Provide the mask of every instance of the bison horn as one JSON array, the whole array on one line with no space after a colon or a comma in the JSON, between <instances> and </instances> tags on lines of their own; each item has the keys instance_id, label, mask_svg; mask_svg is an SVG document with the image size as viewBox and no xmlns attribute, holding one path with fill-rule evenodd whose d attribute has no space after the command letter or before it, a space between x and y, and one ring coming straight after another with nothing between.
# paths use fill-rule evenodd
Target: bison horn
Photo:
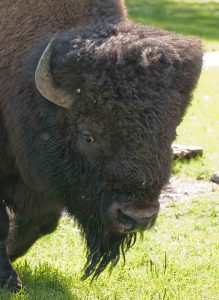
<instances>
[{"instance_id":1,"label":"bison horn","mask_svg":"<svg viewBox=\"0 0 219 300\"><path fill-rule=\"evenodd\" d=\"M51 59L52 47L55 39L53 38L52 38L42 55L38 63L35 74L35 83L38 90L43 97L49 101L54 103L55 104L65 108L69 108L72 104L73 103L73 99L71 95L65 91L59 88L55 87L52 76L50 67Z\"/></svg>"}]
</instances>

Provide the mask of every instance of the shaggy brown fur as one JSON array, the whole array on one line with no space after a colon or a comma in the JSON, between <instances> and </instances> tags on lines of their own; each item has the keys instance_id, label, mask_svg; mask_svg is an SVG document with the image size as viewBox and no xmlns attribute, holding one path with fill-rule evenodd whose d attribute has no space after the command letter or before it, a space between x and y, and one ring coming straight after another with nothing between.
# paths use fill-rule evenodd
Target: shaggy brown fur
<instances>
[{"instance_id":1,"label":"shaggy brown fur","mask_svg":"<svg viewBox=\"0 0 219 300\"><path fill-rule=\"evenodd\" d=\"M53 231L56 227L63 209L67 209L79 224L86 241L88 251L84 279L91 275L97 278L110 262L114 267L120 258L136 241L136 232L151 227L156 220L158 209L158 198L162 187L168 180L171 162L171 144L175 137L177 126L182 119L201 71L202 53L200 42L194 39L184 37L147 26L136 25L127 20L123 1L104 1L98 0L80 1L67 0L59 1L54 5L55 0L33 1L13 1L7 0L0 3L1 21L0 48L0 136L1 140L0 155L0 286L4 286L7 282L12 290L17 290L21 284L18 275L12 267L9 258L13 260L24 254L39 237ZM55 35L49 66L54 86L68 93L74 101L70 108L66 109L46 100L36 88L35 73L39 60L49 41ZM155 213L147 215L152 209L156 208Z\"/></svg>"},{"instance_id":2,"label":"shaggy brown fur","mask_svg":"<svg viewBox=\"0 0 219 300\"><path fill-rule=\"evenodd\" d=\"M0 181L1 179L1 170L5 164L6 154L10 153L6 150L7 140L3 127L1 110L4 110L4 117L8 111L8 100L15 91L12 91L12 86L14 90L21 85L20 78L22 71L22 66L32 48L43 38L59 31L66 31L76 26L80 26L88 24L92 24L109 19L126 19L126 11L123 0L109 0L105 1L99 0L64 0L60 1L48 0L29 1L19 0L15 2L12 0L2 0L0 3L1 23L0 34L0 72L5 75L0 77L0 131L1 143L4 144L4 149L0 149L3 153L0 152Z\"/></svg>"}]
</instances>

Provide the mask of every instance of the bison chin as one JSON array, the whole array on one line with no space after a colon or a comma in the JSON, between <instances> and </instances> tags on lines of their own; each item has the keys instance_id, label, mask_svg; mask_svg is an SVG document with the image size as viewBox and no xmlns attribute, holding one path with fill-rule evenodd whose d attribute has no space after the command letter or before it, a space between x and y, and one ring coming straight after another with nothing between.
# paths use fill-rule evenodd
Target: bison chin
<instances>
[{"instance_id":1,"label":"bison chin","mask_svg":"<svg viewBox=\"0 0 219 300\"><path fill-rule=\"evenodd\" d=\"M92 280L97 279L101 272L105 270L108 265L110 265L110 271L116 266L119 260L121 255L122 255L125 263L125 254L135 243L137 235L136 233L132 233L121 235L116 234L112 232L105 233L99 229L98 232L93 229L95 228L90 227L86 229L88 230L83 230L87 246L87 261L84 270L84 274L82 278L84 280L91 276L92 276Z\"/></svg>"}]
</instances>

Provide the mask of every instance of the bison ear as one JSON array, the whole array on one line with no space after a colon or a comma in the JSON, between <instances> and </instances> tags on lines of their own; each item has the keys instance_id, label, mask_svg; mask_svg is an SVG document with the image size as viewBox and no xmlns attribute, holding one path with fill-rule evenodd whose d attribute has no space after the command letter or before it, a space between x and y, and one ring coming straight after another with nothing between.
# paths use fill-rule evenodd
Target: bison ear
<instances>
[{"instance_id":1,"label":"bison ear","mask_svg":"<svg viewBox=\"0 0 219 300\"><path fill-rule=\"evenodd\" d=\"M65 108L69 108L73 103L73 97L66 91L62 90L62 89L55 86L52 76L50 65L51 65L51 61L52 49L54 44L55 38L52 38L51 40L44 51L38 63L35 73L35 82L37 89L44 98L49 101L52 102L57 105Z\"/></svg>"}]
</instances>

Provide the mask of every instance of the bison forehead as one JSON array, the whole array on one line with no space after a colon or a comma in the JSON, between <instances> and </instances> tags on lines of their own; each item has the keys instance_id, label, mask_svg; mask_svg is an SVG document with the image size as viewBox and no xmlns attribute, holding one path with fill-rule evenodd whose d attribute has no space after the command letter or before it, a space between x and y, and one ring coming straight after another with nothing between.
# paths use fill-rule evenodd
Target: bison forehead
<instances>
[{"instance_id":1,"label":"bison forehead","mask_svg":"<svg viewBox=\"0 0 219 300\"><path fill-rule=\"evenodd\" d=\"M175 52L173 47L167 43L163 43L161 35L157 40L156 35L151 37L147 29L143 26L137 26L127 23L122 23L119 25L107 25L103 31L98 26L91 29L82 29L77 32L71 32L63 36L57 38L53 55L52 66L55 81L64 88L77 91L87 87L101 89L101 93L106 89L113 88L117 95L126 95L126 97L133 97L138 93L146 90L145 83L149 86L154 86L156 80L157 85L165 85L170 84L170 75L174 73L172 68L173 60L180 60ZM159 30L155 34L161 34Z\"/></svg>"}]
</instances>

